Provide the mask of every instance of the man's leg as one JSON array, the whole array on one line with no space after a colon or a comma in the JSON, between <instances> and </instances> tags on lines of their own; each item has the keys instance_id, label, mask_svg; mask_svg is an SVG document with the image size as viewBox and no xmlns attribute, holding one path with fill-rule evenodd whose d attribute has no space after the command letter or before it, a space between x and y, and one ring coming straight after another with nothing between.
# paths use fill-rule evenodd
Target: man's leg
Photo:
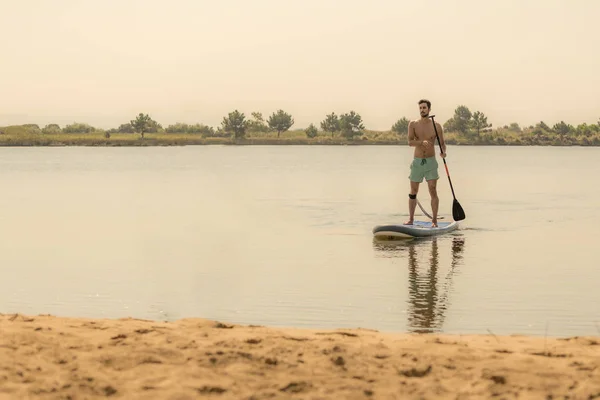
<instances>
[{"instance_id":1,"label":"man's leg","mask_svg":"<svg viewBox=\"0 0 600 400\"><path fill-rule=\"evenodd\" d=\"M437 227L437 220L439 204L439 199L437 193L437 183L438 179L432 179L427 181L430 195L431 199L432 215L432 226Z\"/></svg>"},{"instance_id":2,"label":"man's leg","mask_svg":"<svg viewBox=\"0 0 600 400\"><path fill-rule=\"evenodd\" d=\"M414 216L417 203L416 197L418 192L419 186L419 182L410 181L409 207L409 220L405 222L406 225L410 225L413 224L414 220Z\"/></svg>"}]
</instances>

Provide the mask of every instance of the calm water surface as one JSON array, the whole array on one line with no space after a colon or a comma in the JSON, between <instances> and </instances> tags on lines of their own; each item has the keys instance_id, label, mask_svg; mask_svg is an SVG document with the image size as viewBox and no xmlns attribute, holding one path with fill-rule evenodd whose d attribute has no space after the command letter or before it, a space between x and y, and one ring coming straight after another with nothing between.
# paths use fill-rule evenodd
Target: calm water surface
<instances>
[{"instance_id":1,"label":"calm water surface","mask_svg":"<svg viewBox=\"0 0 600 400\"><path fill-rule=\"evenodd\" d=\"M600 334L600 148L514 147L449 147L447 161L457 196L467 215L459 231L433 240L382 242L373 240L371 229L378 224L404 221L407 215L408 171L412 150L403 146L196 146L187 147L113 148L0 148L0 266L0 312L112 318L129 317L173 320L191 316L238 323L325 328L363 327L389 331L425 331L455 333L529 334L555 336ZM451 220L452 195L440 160L440 213ZM423 188L419 195L421 203L430 211L428 192Z\"/></svg>"}]
</instances>

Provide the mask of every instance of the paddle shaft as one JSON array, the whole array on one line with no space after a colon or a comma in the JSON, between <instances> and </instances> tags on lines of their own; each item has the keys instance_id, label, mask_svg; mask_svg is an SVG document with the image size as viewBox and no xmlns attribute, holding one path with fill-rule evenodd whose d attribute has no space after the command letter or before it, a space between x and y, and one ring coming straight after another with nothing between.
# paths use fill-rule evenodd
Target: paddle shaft
<instances>
[{"instance_id":1,"label":"paddle shaft","mask_svg":"<svg viewBox=\"0 0 600 400\"><path fill-rule=\"evenodd\" d=\"M432 120L436 136L440 149L441 152L444 153L439 136L437 130L434 118L436 116L434 115L429 116ZM449 182L454 199L456 199L452 183L450 176L445 158L446 157L442 157Z\"/></svg>"}]
</instances>

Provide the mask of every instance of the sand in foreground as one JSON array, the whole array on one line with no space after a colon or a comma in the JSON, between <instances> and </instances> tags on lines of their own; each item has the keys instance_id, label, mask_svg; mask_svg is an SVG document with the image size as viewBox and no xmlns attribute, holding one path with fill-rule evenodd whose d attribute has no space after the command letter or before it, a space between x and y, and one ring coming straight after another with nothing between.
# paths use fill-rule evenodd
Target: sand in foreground
<instances>
[{"instance_id":1,"label":"sand in foreground","mask_svg":"<svg viewBox=\"0 0 600 400\"><path fill-rule=\"evenodd\" d=\"M482 335L478 336L391 334L361 329L325 330L284 329L234 325L199 319L186 319L171 323L130 319L113 320L12 315L0 315L0 399L38 398L59 399L117 398L130 399L184 399L207 398L230 399L453 399L489 398L586 399L600 398L600 337L556 338Z\"/></svg>"}]
</instances>

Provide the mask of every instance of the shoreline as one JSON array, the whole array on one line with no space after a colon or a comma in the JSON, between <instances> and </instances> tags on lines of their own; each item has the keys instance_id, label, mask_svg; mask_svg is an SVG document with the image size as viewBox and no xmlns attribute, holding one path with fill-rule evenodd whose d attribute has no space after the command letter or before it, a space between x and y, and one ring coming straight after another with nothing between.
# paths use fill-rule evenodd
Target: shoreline
<instances>
[{"instance_id":1,"label":"shoreline","mask_svg":"<svg viewBox=\"0 0 600 400\"><path fill-rule=\"evenodd\" d=\"M102 319L13 314L0 314L0 399L27 398L128 398L186 399L199 398L242 399L293 398L330 399L347 398L367 399L424 398L428 399L515 398L555 398L586 399L600 396L600 336L556 338L524 336L393 333L360 328L346 329L316 329L271 327L224 323L200 318L188 318L170 322L126 318Z\"/></svg>"},{"instance_id":2,"label":"shoreline","mask_svg":"<svg viewBox=\"0 0 600 400\"><path fill-rule=\"evenodd\" d=\"M171 140L153 139L135 140L137 139L115 141L90 139L90 140L56 141L0 141L0 147L172 147L195 146L269 146L407 146L405 142L395 141L321 141L299 140L290 139L286 140L253 139L239 140L207 140L203 139L191 140ZM455 143L447 140L446 144L450 146L471 147L537 147L600 147L600 144L564 143L516 143L512 142L502 143Z\"/></svg>"},{"instance_id":3,"label":"shoreline","mask_svg":"<svg viewBox=\"0 0 600 400\"><path fill-rule=\"evenodd\" d=\"M24 125L0 129L0 147L41 147L90 146L107 147L130 146L146 147L153 146L180 146L223 145L236 146L265 145L288 146L295 145L314 146L408 146L406 136L386 131L365 131L362 136L351 139L338 135L319 135L315 137L308 137L298 130L278 137L269 134L250 134L242 138L234 138L230 136L215 136L186 133L146 133L143 139L139 134L125 133L115 133L107 135L102 131L86 133L40 133L38 129L28 128ZM600 132L591 136L573 135L536 135L529 133L502 132L491 132L480 136L469 136L451 132L445 133L445 143L450 146L512 146L543 147L547 146L562 147L600 147Z\"/></svg>"}]
</instances>

